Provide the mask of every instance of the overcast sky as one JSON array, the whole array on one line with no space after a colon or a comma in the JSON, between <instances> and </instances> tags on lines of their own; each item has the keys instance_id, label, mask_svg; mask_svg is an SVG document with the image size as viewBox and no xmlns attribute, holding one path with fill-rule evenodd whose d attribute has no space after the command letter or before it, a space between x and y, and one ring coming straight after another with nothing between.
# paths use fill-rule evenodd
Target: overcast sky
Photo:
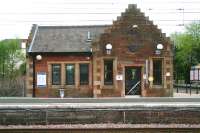
<instances>
[{"instance_id":1,"label":"overcast sky","mask_svg":"<svg viewBox=\"0 0 200 133\"><path fill-rule=\"evenodd\" d=\"M0 2L1 6L0 11L0 39L11 38L27 38L31 28L32 24L47 25L84 25L107 24L112 24L112 21L116 19L128 6L128 4L136 4L146 16L149 16L150 20L153 20L155 25L156 23L160 29L168 35L176 31L178 32L182 31L185 24L200 20L200 0L137 0L1 0Z\"/></svg>"}]
</instances>

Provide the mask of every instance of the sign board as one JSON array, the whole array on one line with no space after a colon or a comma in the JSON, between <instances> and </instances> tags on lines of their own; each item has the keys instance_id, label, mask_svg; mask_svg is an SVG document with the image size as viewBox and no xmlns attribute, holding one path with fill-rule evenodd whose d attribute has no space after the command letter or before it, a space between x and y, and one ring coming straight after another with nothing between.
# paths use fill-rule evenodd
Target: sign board
<instances>
[{"instance_id":1,"label":"sign board","mask_svg":"<svg viewBox=\"0 0 200 133\"><path fill-rule=\"evenodd\" d=\"M190 71L190 80L194 80L194 73L193 72L195 71L191 70Z\"/></svg>"},{"instance_id":2,"label":"sign board","mask_svg":"<svg viewBox=\"0 0 200 133\"><path fill-rule=\"evenodd\" d=\"M38 88L42 88L46 87L46 72L38 72L37 75L37 86Z\"/></svg>"},{"instance_id":3,"label":"sign board","mask_svg":"<svg viewBox=\"0 0 200 133\"><path fill-rule=\"evenodd\" d=\"M101 81L94 81L94 85L100 85L101 83Z\"/></svg>"},{"instance_id":4,"label":"sign board","mask_svg":"<svg viewBox=\"0 0 200 133\"><path fill-rule=\"evenodd\" d=\"M198 78L200 82L200 69L199 71L199 78Z\"/></svg>"},{"instance_id":5,"label":"sign board","mask_svg":"<svg viewBox=\"0 0 200 133\"><path fill-rule=\"evenodd\" d=\"M200 81L200 69L194 69L190 70L190 80L193 81Z\"/></svg>"},{"instance_id":6,"label":"sign board","mask_svg":"<svg viewBox=\"0 0 200 133\"><path fill-rule=\"evenodd\" d=\"M196 70L198 69L194 70L194 80L198 80L199 74L198 70Z\"/></svg>"},{"instance_id":7,"label":"sign board","mask_svg":"<svg viewBox=\"0 0 200 133\"><path fill-rule=\"evenodd\" d=\"M143 74L143 79L147 79L147 75L145 74Z\"/></svg>"},{"instance_id":8,"label":"sign board","mask_svg":"<svg viewBox=\"0 0 200 133\"><path fill-rule=\"evenodd\" d=\"M123 80L123 75L116 75L116 80Z\"/></svg>"}]
</instances>

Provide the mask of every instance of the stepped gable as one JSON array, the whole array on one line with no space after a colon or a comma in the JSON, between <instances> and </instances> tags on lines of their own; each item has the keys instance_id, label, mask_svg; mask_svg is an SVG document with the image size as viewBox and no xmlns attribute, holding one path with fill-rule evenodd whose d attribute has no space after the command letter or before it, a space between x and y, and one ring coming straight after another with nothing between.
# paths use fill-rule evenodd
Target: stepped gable
<instances>
[{"instance_id":1,"label":"stepped gable","mask_svg":"<svg viewBox=\"0 0 200 133\"><path fill-rule=\"evenodd\" d=\"M167 38L165 33L162 33L161 29L158 28L158 26L153 24L153 21L150 21L148 16L147 18L144 13L140 11L140 9L134 4L130 4L127 9L123 13L122 11L121 16L118 16L116 21L113 21L113 25L109 28L106 30L105 34L107 34L117 32L122 32L126 34L126 33L132 29L133 29L133 26L136 25L138 26L137 30L138 34L142 35L143 39L149 39L159 41L163 41L167 43L171 43L169 38L168 36Z\"/></svg>"}]
</instances>

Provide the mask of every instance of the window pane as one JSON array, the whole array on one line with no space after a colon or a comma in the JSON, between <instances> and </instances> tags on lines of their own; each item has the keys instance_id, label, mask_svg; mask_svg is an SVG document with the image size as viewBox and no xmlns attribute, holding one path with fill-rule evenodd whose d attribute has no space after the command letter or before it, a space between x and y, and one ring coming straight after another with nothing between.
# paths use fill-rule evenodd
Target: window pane
<instances>
[{"instance_id":1,"label":"window pane","mask_svg":"<svg viewBox=\"0 0 200 133\"><path fill-rule=\"evenodd\" d=\"M153 84L156 85L162 85L162 60L153 60L153 79L154 77Z\"/></svg>"},{"instance_id":2,"label":"window pane","mask_svg":"<svg viewBox=\"0 0 200 133\"><path fill-rule=\"evenodd\" d=\"M80 83L81 85L85 85L89 83L89 65L87 64L80 64Z\"/></svg>"},{"instance_id":3,"label":"window pane","mask_svg":"<svg viewBox=\"0 0 200 133\"><path fill-rule=\"evenodd\" d=\"M112 85L113 83L113 60L105 60L104 63L104 84L108 85Z\"/></svg>"},{"instance_id":4,"label":"window pane","mask_svg":"<svg viewBox=\"0 0 200 133\"><path fill-rule=\"evenodd\" d=\"M55 85L60 85L61 81L61 65L59 64L52 64L52 84Z\"/></svg>"},{"instance_id":5,"label":"window pane","mask_svg":"<svg viewBox=\"0 0 200 133\"><path fill-rule=\"evenodd\" d=\"M69 85L74 85L75 84L74 79L75 72L74 65L72 64L67 64L66 67L66 84Z\"/></svg>"}]
</instances>

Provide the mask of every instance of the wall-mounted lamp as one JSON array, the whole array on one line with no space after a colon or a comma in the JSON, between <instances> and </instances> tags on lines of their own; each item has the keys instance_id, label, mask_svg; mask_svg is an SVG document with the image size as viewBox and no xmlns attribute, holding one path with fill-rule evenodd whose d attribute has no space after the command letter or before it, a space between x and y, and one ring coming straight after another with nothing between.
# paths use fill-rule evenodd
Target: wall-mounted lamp
<instances>
[{"instance_id":1,"label":"wall-mounted lamp","mask_svg":"<svg viewBox=\"0 0 200 133\"><path fill-rule=\"evenodd\" d=\"M148 79L150 83L151 82L153 81L153 77L150 76Z\"/></svg>"},{"instance_id":2,"label":"wall-mounted lamp","mask_svg":"<svg viewBox=\"0 0 200 133\"><path fill-rule=\"evenodd\" d=\"M162 50L163 48L163 44L157 44L157 48L158 50Z\"/></svg>"},{"instance_id":3,"label":"wall-mounted lamp","mask_svg":"<svg viewBox=\"0 0 200 133\"><path fill-rule=\"evenodd\" d=\"M160 53L161 55L161 51L163 48L163 44L157 44L155 54L159 55Z\"/></svg>"},{"instance_id":4,"label":"wall-mounted lamp","mask_svg":"<svg viewBox=\"0 0 200 133\"><path fill-rule=\"evenodd\" d=\"M112 49L112 45L110 44L106 44L106 52L107 54L111 54Z\"/></svg>"},{"instance_id":5,"label":"wall-mounted lamp","mask_svg":"<svg viewBox=\"0 0 200 133\"><path fill-rule=\"evenodd\" d=\"M167 72L166 75L167 77L171 76L170 72Z\"/></svg>"},{"instance_id":6,"label":"wall-mounted lamp","mask_svg":"<svg viewBox=\"0 0 200 133\"><path fill-rule=\"evenodd\" d=\"M132 28L138 28L138 25L133 25Z\"/></svg>"},{"instance_id":7,"label":"wall-mounted lamp","mask_svg":"<svg viewBox=\"0 0 200 133\"><path fill-rule=\"evenodd\" d=\"M37 55L36 58L36 60L40 61L41 59L42 61L42 56L41 55Z\"/></svg>"}]
</instances>

